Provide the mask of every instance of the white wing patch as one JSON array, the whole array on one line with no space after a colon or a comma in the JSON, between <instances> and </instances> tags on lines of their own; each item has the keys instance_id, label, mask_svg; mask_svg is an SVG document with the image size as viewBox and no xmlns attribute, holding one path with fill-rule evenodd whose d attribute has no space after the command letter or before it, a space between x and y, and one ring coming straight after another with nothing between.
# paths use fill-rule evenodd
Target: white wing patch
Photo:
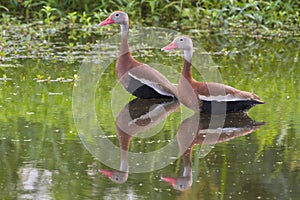
<instances>
[{"instance_id":1,"label":"white wing patch","mask_svg":"<svg viewBox=\"0 0 300 200\"><path fill-rule=\"evenodd\" d=\"M198 96L200 100L209 101L225 102L234 101L244 101L249 100L251 99L241 97L239 96L235 96L231 94L227 94L227 95L209 96L208 97L203 95L198 95Z\"/></svg>"},{"instance_id":2,"label":"white wing patch","mask_svg":"<svg viewBox=\"0 0 300 200\"><path fill-rule=\"evenodd\" d=\"M167 96L175 97L174 96L174 95L170 93L169 93L163 89L163 87L157 83L152 82L146 79L141 79L135 76L129 72L128 75L146 85L147 85L152 88L157 92L160 94Z\"/></svg>"}]
</instances>

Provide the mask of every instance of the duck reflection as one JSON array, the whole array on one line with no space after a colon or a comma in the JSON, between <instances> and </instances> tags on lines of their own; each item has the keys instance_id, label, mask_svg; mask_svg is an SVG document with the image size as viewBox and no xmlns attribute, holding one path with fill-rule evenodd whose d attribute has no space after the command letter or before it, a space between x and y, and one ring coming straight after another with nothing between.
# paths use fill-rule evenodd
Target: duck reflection
<instances>
[{"instance_id":1,"label":"duck reflection","mask_svg":"<svg viewBox=\"0 0 300 200\"><path fill-rule=\"evenodd\" d=\"M162 176L162 180L171 184L174 189L182 191L189 189L192 185L192 166L191 162L192 152L194 145L211 145L224 142L243 136L247 135L253 132L259 128L265 122L257 122L253 121L250 117L243 113L237 113L227 114L224 119L223 115L217 116L200 115L199 113L195 113L192 117L185 119L181 124L178 129L177 136L179 147L182 153L182 157L184 168L183 175L180 177L174 178Z\"/></svg>"},{"instance_id":2,"label":"duck reflection","mask_svg":"<svg viewBox=\"0 0 300 200\"><path fill-rule=\"evenodd\" d=\"M117 117L115 125L116 129L116 133L118 138L121 152L121 161L119 170L115 170L111 171L102 169L98 170L104 175L114 182L121 184L127 181L128 177L129 170L128 161L128 152L130 144L132 137L144 132L156 126L166 118L170 114L178 108L180 104L177 100L159 99L134 99L127 104L120 112Z\"/></svg>"}]
</instances>

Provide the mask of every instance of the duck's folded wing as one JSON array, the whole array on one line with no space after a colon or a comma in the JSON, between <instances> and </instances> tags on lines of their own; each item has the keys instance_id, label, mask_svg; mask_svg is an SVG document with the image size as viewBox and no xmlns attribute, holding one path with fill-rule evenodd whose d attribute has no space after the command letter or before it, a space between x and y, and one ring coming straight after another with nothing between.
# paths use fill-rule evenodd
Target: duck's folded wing
<instances>
[{"instance_id":1,"label":"duck's folded wing","mask_svg":"<svg viewBox=\"0 0 300 200\"><path fill-rule=\"evenodd\" d=\"M229 86L223 84L210 82L204 82L199 84L197 88L198 96L200 100L211 101L226 102L241 101L256 101L259 103L263 103L257 95L249 92L239 90Z\"/></svg>"},{"instance_id":2,"label":"duck's folded wing","mask_svg":"<svg viewBox=\"0 0 300 200\"><path fill-rule=\"evenodd\" d=\"M176 85L172 83L163 75L161 73L145 64L143 64L139 66L132 69L128 72L128 75L132 78L152 88L159 93L163 95L166 95L177 96L177 89Z\"/></svg>"}]
</instances>

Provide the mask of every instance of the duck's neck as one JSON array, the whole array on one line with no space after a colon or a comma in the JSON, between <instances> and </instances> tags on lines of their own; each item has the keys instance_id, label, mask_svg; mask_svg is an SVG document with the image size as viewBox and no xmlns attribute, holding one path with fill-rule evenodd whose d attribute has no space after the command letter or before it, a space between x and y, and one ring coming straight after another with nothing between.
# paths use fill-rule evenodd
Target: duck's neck
<instances>
[{"instance_id":1,"label":"duck's neck","mask_svg":"<svg viewBox=\"0 0 300 200\"><path fill-rule=\"evenodd\" d=\"M121 24L120 27L121 25L121 42L119 56L121 56L129 52L128 37L129 27L129 23L125 24Z\"/></svg>"},{"instance_id":2,"label":"duck's neck","mask_svg":"<svg viewBox=\"0 0 300 200\"><path fill-rule=\"evenodd\" d=\"M182 75L187 79L192 79L191 65L193 52L192 50L184 50L184 67L182 71Z\"/></svg>"}]
</instances>

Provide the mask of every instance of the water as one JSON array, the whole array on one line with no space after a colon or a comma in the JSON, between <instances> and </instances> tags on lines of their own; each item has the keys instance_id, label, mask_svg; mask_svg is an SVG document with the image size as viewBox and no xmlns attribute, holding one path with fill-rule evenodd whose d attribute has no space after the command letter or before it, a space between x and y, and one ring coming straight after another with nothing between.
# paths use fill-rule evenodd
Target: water
<instances>
[{"instance_id":1,"label":"water","mask_svg":"<svg viewBox=\"0 0 300 200\"><path fill-rule=\"evenodd\" d=\"M133 100L116 81L113 61L101 74L101 80L96 79L94 105L87 102L82 104L81 111L88 111L92 105L95 111L96 121L88 125L89 119L83 118L75 124L73 116L78 117L72 108L75 93L84 77L78 75L82 69L99 69L86 61L84 65L80 62L94 54L92 50L98 43L93 35L79 42L71 51L68 47L64 49L61 37L53 36L44 39L49 43L49 47L41 45L41 56L31 56L30 49L17 53L10 48L0 66L0 150L0 199L7 199L296 199L300 197L299 186L300 154L299 59L299 37L253 37L245 35L216 34L208 35L204 33L199 36L194 36L199 44L206 49L221 75L224 83L259 95L268 104L255 106L249 113L250 119L244 116L233 116L228 123L228 127L235 127L234 130L223 129L223 133L216 131L217 136L222 136L213 147L202 145L204 137L194 141L192 150L177 158L177 154L160 153L161 159L155 160L157 169L151 172L142 172L143 167L151 165L150 160L136 167L130 153L128 157L130 166L128 174L122 174L124 183L118 184L99 173L99 169L118 171L121 157L119 150L114 151L101 148L108 139L114 145L119 146L118 135L114 125L118 116L126 125L130 124L121 112L130 110L131 116L136 119L151 110L155 110L152 123L145 117L139 121L141 127L131 129L131 133L136 135L128 142L122 143L125 147L129 143L130 152L151 152L173 142L185 141L191 131L205 130L207 119L196 119L192 112L175 102L166 105L162 102L131 102L129 108L127 103ZM148 49L133 53L137 59L146 63L154 63L155 67L167 74L169 79L176 83L182 64L182 57L162 52L158 49ZM176 190L169 184L161 180L161 177L178 178L185 184L174 187L185 191ZM102 128L104 135L95 132L80 132L80 121L84 128ZM104 154L107 162L117 169L112 169L99 161ZM195 78L199 80L203 79L203 75L194 69ZM105 59L116 53L113 45ZM192 177L187 176L189 166L192 170ZM164 166L160 160L172 163ZM87 40L91 48L85 47ZM256 125L254 121L266 123ZM140 113L140 107L147 109ZM166 45L170 41L165 41L162 46ZM169 67L163 69L160 64ZM132 173L139 170L143 173ZM89 100L90 96L82 96ZM16 42L15 46L21 45Z\"/></svg>"}]
</instances>

